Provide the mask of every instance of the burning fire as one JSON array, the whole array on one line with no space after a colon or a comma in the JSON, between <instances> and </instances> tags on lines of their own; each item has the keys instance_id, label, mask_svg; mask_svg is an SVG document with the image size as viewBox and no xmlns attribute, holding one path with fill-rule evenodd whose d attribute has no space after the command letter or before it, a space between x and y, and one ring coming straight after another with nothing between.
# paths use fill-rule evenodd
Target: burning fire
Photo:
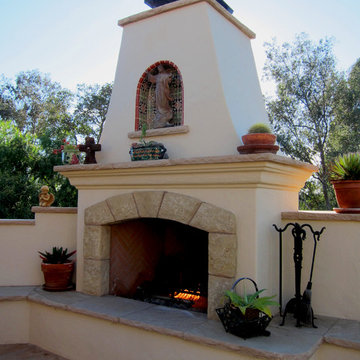
<instances>
[{"instance_id":1,"label":"burning fire","mask_svg":"<svg viewBox=\"0 0 360 360\"><path fill-rule=\"evenodd\" d=\"M175 291L174 298L178 299L187 300L195 302L199 300L200 298L200 292L198 291L195 293L193 293L186 289L185 289L178 293L176 292Z\"/></svg>"}]
</instances>

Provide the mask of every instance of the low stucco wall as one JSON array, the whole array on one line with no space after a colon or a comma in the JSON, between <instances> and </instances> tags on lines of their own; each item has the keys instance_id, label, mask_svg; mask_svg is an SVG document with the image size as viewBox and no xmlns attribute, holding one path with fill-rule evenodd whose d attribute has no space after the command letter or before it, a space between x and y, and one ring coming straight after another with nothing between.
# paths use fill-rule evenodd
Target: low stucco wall
<instances>
[{"instance_id":1,"label":"low stucco wall","mask_svg":"<svg viewBox=\"0 0 360 360\"><path fill-rule=\"evenodd\" d=\"M282 213L282 229L288 223L310 224L315 231L320 231L322 227L326 228L321 236L317 246L313 275L312 304L315 314L330 316L347 319L360 320L360 289L359 285L360 271L360 214L337 214L333 212L315 212L300 211ZM284 282L283 287L284 305L295 294L295 282L293 253L294 241L289 228L284 235L283 242L283 257L284 261L283 276ZM314 241L311 233L307 230L307 236L303 243L302 291L304 291L309 280Z\"/></svg>"},{"instance_id":2,"label":"low stucco wall","mask_svg":"<svg viewBox=\"0 0 360 360\"><path fill-rule=\"evenodd\" d=\"M35 207L32 209L35 214L35 220L0 220L0 286L39 285L43 283L43 276L40 267L41 261L37 252L40 251L50 251L53 246L61 246L72 250L76 248L76 242L77 212L76 208L45 208Z\"/></svg>"}]
</instances>

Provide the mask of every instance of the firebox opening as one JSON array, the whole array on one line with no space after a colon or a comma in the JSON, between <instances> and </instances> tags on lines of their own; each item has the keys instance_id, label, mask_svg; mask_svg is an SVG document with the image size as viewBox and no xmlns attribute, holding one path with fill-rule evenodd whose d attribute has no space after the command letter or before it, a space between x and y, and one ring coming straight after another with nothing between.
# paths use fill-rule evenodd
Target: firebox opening
<instances>
[{"instance_id":1,"label":"firebox opening","mask_svg":"<svg viewBox=\"0 0 360 360\"><path fill-rule=\"evenodd\" d=\"M204 231L174 221L159 219L138 219L111 226L110 294L145 301L156 304L203 312L207 312L208 270L208 233Z\"/></svg>"}]
</instances>

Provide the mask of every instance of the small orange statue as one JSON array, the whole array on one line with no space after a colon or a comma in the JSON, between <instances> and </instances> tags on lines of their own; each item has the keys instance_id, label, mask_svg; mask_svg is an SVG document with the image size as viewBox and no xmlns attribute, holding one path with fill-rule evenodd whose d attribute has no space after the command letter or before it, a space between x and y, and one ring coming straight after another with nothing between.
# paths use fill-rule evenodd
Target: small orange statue
<instances>
[{"instance_id":1,"label":"small orange statue","mask_svg":"<svg viewBox=\"0 0 360 360\"><path fill-rule=\"evenodd\" d=\"M41 187L41 191L39 195L39 205L43 207L50 207L53 203L55 199L54 195L50 193L49 194L49 189L47 185Z\"/></svg>"}]
</instances>

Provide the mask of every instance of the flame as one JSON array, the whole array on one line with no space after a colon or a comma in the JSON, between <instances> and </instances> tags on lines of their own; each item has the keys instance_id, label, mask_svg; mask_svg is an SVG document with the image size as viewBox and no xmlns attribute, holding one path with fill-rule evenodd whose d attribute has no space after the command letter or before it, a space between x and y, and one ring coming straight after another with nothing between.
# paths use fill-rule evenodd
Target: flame
<instances>
[{"instance_id":1,"label":"flame","mask_svg":"<svg viewBox=\"0 0 360 360\"><path fill-rule=\"evenodd\" d=\"M186 289L185 289L180 292L174 294L174 298L179 299L193 301L195 302L199 300L200 298L200 292L198 291L195 293L193 293Z\"/></svg>"}]
</instances>

